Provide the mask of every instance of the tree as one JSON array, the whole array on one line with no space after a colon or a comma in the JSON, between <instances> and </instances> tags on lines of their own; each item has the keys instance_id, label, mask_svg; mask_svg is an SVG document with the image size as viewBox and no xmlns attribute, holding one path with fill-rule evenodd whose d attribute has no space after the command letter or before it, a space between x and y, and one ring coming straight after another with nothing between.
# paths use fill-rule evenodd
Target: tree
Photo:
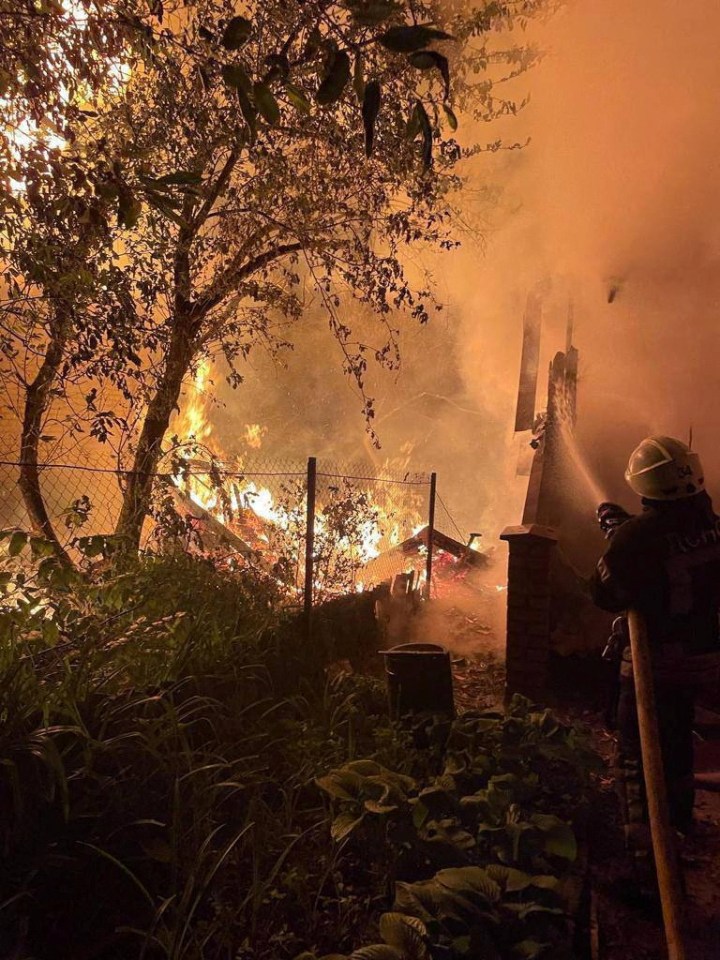
<instances>
[{"instance_id":1,"label":"tree","mask_svg":"<svg viewBox=\"0 0 720 960\"><path fill-rule=\"evenodd\" d=\"M166 435L185 378L203 357L222 355L234 385L243 379L237 363L258 343L276 344L283 336L273 320L279 313L287 323L300 315L309 285L321 299L332 331L343 351L345 368L362 390L368 361L397 362L392 313L403 308L423 323L433 305L430 290L413 288L403 268L403 249L414 241L451 246L451 194L461 183L455 167L463 154L453 135L458 123L450 103L454 96L486 120L513 107L494 96L486 74L474 75L495 57L521 69L526 60L515 53L491 53L486 38L540 9L541 1L482 3L468 12L460 2L384 0L268 0L244 3L238 10L215 0L200 0L192 4L158 10L163 23L147 37L147 54L119 91L73 131L76 143L94 144L95 192L118 209L118 225L113 239L116 303L124 303L123 328L132 332L132 354L141 371L131 396L145 411L137 435L117 533L132 550L138 545ZM374 348L356 340L348 319L353 298L371 306L384 330L384 343ZM108 360L107 342L98 340L87 374L115 381L124 371ZM372 419L372 404L366 399L365 414Z\"/></svg>"},{"instance_id":2,"label":"tree","mask_svg":"<svg viewBox=\"0 0 720 960\"><path fill-rule=\"evenodd\" d=\"M8 379L20 385L23 396L19 450L21 464L19 484L33 529L53 542L61 559L69 561L54 531L40 488L38 462L45 418L54 397L66 394L66 383L81 362L92 358L99 331L112 318L122 317L124 283L115 261L111 223L115 205L102 187L107 172L95 146L82 135L83 127L116 92L123 70L139 64L147 52L151 28L142 21L141 13L152 23L153 13L139 4L122 0L106 10L103 4L92 0L77 0L67 8L51 0L42 3L18 2L0 7L0 89L3 99L3 121L0 127L0 158L4 175L0 183L0 249L3 265L3 322L0 346L4 360L3 378L10 397ZM116 322L117 340L124 341Z\"/></svg>"}]
</instances>

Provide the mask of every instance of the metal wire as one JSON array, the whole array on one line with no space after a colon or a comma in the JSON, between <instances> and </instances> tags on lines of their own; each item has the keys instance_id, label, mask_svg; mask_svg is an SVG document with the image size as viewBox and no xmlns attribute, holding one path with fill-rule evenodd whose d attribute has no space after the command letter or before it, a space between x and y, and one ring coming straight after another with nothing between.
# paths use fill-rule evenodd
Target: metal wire
<instances>
[{"instance_id":1,"label":"metal wire","mask_svg":"<svg viewBox=\"0 0 720 960\"><path fill-rule=\"evenodd\" d=\"M459 536L461 542L466 543L469 538L460 528L454 519L441 497L439 493L436 492L436 498Z\"/></svg>"},{"instance_id":2,"label":"metal wire","mask_svg":"<svg viewBox=\"0 0 720 960\"><path fill-rule=\"evenodd\" d=\"M414 480L396 479L385 477L359 476L355 476L344 474L337 474L318 472L316 476L322 476L328 478L384 483L388 483L404 485L429 486L429 477L422 479Z\"/></svg>"},{"instance_id":3,"label":"metal wire","mask_svg":"<svg viewBox=\"0 0 720 960\"><path fill-rule=\"evenodd\" d=\"M266 567L283 559L285 574L297 586L302 578L306 523L307 473L305 461L259 457L246 460L241 471L236 464L190 461L175 472L159 471L154 474L153 508L144 529L144 543L153 546L165 509L188 529L197 530L202 550L216 549L218 555L231 552L262 555ZM372 477L363 462L319 462L317 489L316 563L321 572L318 583L330 583L341 592L386 581L406 567L409 558L393 549L411 539L414 530L428 521L429 476L405 471ZM38 464L40 491L56 536L69 552L76 550L76 538L113 534L122 508L125 480L139 472L98 465L57 461ZM31 530L31 524L18 482L21 468L30 464L7 458L0 461L0 529ZM322 600L324 586L315 590L315 600ZM283 522L272 522L279 514Z\"/></svg>"}]
</instances>

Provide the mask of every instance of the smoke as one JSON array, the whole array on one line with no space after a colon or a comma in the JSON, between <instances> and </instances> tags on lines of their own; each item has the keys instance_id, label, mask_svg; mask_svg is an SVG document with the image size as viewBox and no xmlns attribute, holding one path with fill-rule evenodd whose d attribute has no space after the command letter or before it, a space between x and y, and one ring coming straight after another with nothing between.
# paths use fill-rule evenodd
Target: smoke
<instances>
[{"instance_id":1,"label":"smoke","mask_svg":"<svg viewBox=\"0 0 720 960\"><path fill-rule=\"evenodd\" d=\"M515 164L508 187L522 209L498 231L483 269L509 312L516 303L515 291L548 276L553 282L546 346L562 350L563 300L572 292L575 309L575 342L580 351L578 440L603 488L633 504L621 481L624 465L633 446L650 431L686 437L692 425L695 446L707 462L706 476L720 478L720 451L713 442L717 423L716 400L720 386L720 370L715 362L720 296L720 168L717 161L720 70L716 41L720 27L720 6L713 0L690 0L681 7L670 0L577 0L546 25L538 39L548 55L530 79L532 102L519 124L533 141ZM480 324L470 343L476 349L481 342ZM517 310L508 325L517 339Z\"/></svg>"},{"instance_id":2,"label":"smoke","mask_svg":"<svg viewBox=\"0 0 720 960\"><path fill-rule=\"evenodd\" d=\"M506 89L519 101L530 91L531 103L521 114L487 130L460 118L466 142L504 137L508 142L532 139L526 150L479 155L467 165L468 186L461 200L464 216L484 237L484 242L466 240L459 252L420 255L435 277L444 309L426 329L403 328L403 367L398 373L372 373L368 389L376 396L376 425L383 447L378 454L367 444L359 399L341 371L340 358L323 321L312 310L294 334L295 350L286 356L287 370L260 354L249 360L246 384L236 393L220 392L227 413L217 420L227 450L249 422L264 425L263 450L274 455L355 458L362 452L381 464L386 457L415 469L437 469L440 493L462 531L481 529L489 546L505 524L519 523L526 481L516 473L528 440L512 434L520 357L522 317L527 292L541 282L546 288L540 385L542 393L549 358L564 346L568 299L574 299L575 344L580 350L578 447L599 487L631 507L636 506L621 479L628 453L649 431L687 437L691 425L710 480L720 491L720 451L714 444L720 365L715 363L720 284L720 165L716 159L720 110L719 6L716 0L634 0L574 0L530 37L546 51L542 63ZM438 520L448 533L459 536L442 510ZM593 510L587 484L578 495Z\"/></svg>"}]
</instances>

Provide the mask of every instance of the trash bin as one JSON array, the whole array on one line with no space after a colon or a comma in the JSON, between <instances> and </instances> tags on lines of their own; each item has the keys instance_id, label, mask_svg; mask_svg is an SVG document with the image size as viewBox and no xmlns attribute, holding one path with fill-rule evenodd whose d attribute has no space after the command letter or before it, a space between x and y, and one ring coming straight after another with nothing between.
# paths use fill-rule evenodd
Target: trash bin
<instances>
[{"instance_id":1,"label":"trash bin","mask_svg":"<svg viewBox=\"0 0 720 960\"><path fill-rule=\"evenodd\" d=\"M418 713L436 713L452 718L454 714L451 659L449 651L439 645L427 643L404 643L381 652L385 659L390 711L391 716L396 719L407 714Z\"/></svg>"}]
</instances>

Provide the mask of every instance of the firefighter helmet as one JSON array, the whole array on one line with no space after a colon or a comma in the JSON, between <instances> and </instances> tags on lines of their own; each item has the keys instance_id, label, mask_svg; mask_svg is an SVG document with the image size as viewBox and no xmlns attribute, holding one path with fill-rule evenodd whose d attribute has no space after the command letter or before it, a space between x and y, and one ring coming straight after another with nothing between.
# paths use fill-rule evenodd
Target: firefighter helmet
<instances>
[{"instance_id":1,"label":"firefighter helmet","mask_svg":"<svg viewBox=\"0 0 720 960\"><path fill-rule=\"evenodd\" d=\"M651 436L642 441L631 455L625 475L625 479L634 492L645 498L655 500L676 500L692 496L704 490L704 476L699 456L680 440L664 436Z\"/></svg>"}]
</instances>

